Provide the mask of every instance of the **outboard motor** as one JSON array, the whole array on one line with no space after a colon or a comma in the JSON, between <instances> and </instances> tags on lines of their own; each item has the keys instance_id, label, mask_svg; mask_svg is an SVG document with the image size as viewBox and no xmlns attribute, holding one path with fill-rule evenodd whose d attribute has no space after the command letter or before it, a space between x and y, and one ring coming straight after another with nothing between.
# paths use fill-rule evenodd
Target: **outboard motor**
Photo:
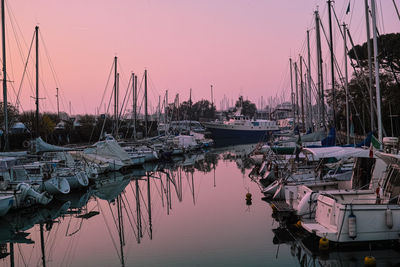
<instances>
[{"instance_id":1,"label":"outboard motor","mask_svg":"<svg viewBox=\"0 0 400 267\"><path fill-rule=\"evenodd\" d=\"M17 190L21 190L22 196L22 201L29 197L33 198L36 202L43 205L47 205L52 199L52 196L49 196L45 193L47 192L40 193L36 192L31 186L25 183L19 183L16 188Z\"/></svg>"}]
</instances>

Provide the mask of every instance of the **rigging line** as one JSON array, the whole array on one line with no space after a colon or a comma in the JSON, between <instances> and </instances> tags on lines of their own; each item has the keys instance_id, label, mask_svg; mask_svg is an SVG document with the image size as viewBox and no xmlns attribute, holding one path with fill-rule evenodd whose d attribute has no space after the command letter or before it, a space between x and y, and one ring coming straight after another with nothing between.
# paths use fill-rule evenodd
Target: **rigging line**
<instances>
[{"instance_id":1,"label":"rigging line","mask_svg":"<svg viewBox=\"0 0 400 267\"><path fill-rule=\"evenodd\" d=\"M138 236L139 233L136 233L135 228L136 226L137 228L137 223L135 222L133 226L132 220L134 219L134 217L133 212L131 208L128 200L126 196L126 194L123 194L125 198L125 201L122 197L122 201L124 204L124 208L126 212L128 219L128 220L130 224L134 235L137 240ZM125 203L127 203L129 208L130 214L129 213ZM132 215L132 219L131 218Z\"/></svg>"},{"instance_id":2,"label":"rigging line","mask_svg":"<svg viewBox=\"0 0 400 267\"><path fill-rule=\"evenodd\" d=\"M393 1L393 4L395 8L395 10L399 19L400 22L400 15L399 10L396 3L395 4L395 0L391 0Z\"/></svg>"},{"instance_id":3,"label":"rigging line","mask_svg":"<svg viewBox=\"0 0 400 267\"><path fill-rule=\"evenodd\" d=\"M22 76L18 91L17 98L18 104L19 102L20 93L21 91L23 82L29 61L30 56L32 49L35 36L35 33L33 33L33 34L30 47L28 53Z\"/></svg>"},{"instance_id":4,"label":"rigging line","mask_svg":"<svg viewBox=\"0 0 400 267\"><path fill-rule=\"evenodd\" d=\"M112 63L108 77L105 88L104 89L101 100L99 107L99 110L101 110L101 107L103 103L105 95L106 95L107 88L108 88L112 73L114 66L114 61L113 59L113 63ZM107 113L108 113L108 109L107 108L107 112L105 111Z\"/></svg>"},{"instance_id":5,"label":"rigging line","mask_svg":"<svg viewBox=\"0 0 400 267\"><path fill-rule=\"evenodd\" d=\"M108 106L106 111L106 115L105 115L101 131L99 136L99 140L100 140L103 134L105 126L107 120L107 116L112 100L113 96L113 92L111 92L111 97L110 95ZM94 133L94 129L93 127L92 133ZM89 141L89 142L91 141L91 137Z\"/></svg>"},{"instance_id":6,"label":"rigging line","mask_svg":"<svg viewBox=\"0 0 400 267\"><path fill-rule=\"evenodd\" d=\"M6 6L9 14L8 18L9 18L12 29L13 30L19 53L22 62L24 62L24 56L22 50L21 45L18 38L18 33L16 32L15 25L16 24L18 31L19 29L20 36L22 36L22 41L26 48L28 47L26 42L24 38L23 37L24 36L18 24L14 14L11 7L8 2ZM31 78L28 74L29 83L31 88L32 93L33 91L33 84L31 80Z\"/></svg>"},{"instance_id":7,"label":"rigging line","mask_svg":"<svg viewBox=\"0 0 400 267\"><path fill-rule=\"evenodd\" d=\"M49 53L45 42L42 34L42 30L39 31L39 36L44 49L47 60L56 86L60 87L60 83L53 64Z\"/></svg>"},{"instance_id":8,"label":"rigging line","mask_svg":"<svg viewBox=\"0 0 400 267\"><path fill-rule=\"evenodd\" d=\"M49 101L47 102L49 102L52 109L52 110L56 110L53 102L50 97L46 86L43 80L43 79L40 78L40 82L43 89L44 90L40 90L44 92L46 97ZM42 113L44 113L46 108L47 109L48 109L46 101L42 101L42 105L44 105L44 108L42 108ZM40 76L42 76L41 74Z\"/></svg>"},{"instance_id":9,"label":"rigging line","mask_svg":"<svg viewBox=\"0 0 400 267\"><path fill-rule=\"evenodd\" d=\"M20 256L21 256L22 261L24 265L24 266L28 266L28 264L26 262L25 258L21 249L21 244L19 243L17 243L18 248Z\"/></svg>"},{"instance_id":10,"label":"rigging line","mask_svg":"<svg viewBox=\"0 0 400 267\"><path fill-rule=\"evenodd\" d=\"M140 188L139 191L141 197L143 201L143 205L145 206L147 213L148 214L149 214L149 210L147 205L146 204L146 199L145 201L142 193L142 188ZM143 212L141 212L140 217L140 219L144 222L146 221L146 217L145 219ZM148 225L146 224L144 228L149 235L150 237L150 233ZM143 231L143 227L142 225L142 229Z\"/></svg>"},{"instance_id":11,"label":"rigging line","mask_svg":"<svg viewBox=\"0 0 400 267\"><path fill-rule=\"evenodd\" d=\"M131 82L132 78L130 78L128 84L128 85L126 89L125 94L121 108L118 115L118 120L120 123L120 125L118 125L118 128L123 125L121 124L123 123L121 119L123 115L125 112L128 102L127 104L129 97L130 99L130 95L131 89L130 91ZM127 99L128 92L129 94L128 98Z\"/></svg>"},{"instance_id":12,"label":"rigging line","mask_svg":"<svg viewBox=\"0 0 400 267\"><path fill-rule=\"evenodd\" d=\"M115 216L113 211L112 210L110 202L108 202L108 204L112 217L113 220L115 224L116 229L120 229L119 228L117 224L116 216ZM116 203L114 204L118 206L118 203L113 202ZM117 201L116 199L115 201Z\"/></svg>"},{"instance_id":13,"label":"rigging line","mask_svg":"<svg viewBox=\"0 0 400 267\"><path fill-rule=\"evenodd\" d=\"M80 240L81 236L82 235L77 235L77 242L76 240L77 245L74 246L71 253L70 252L70 257L66 258L70 260L69 266L73 265L72 264L72 260L75 258L72 256L76 255L76 251L78 250L78 244ZM67 261L66 266L68 263Z\"/></svg>"},{"instance_id":14,"label":"rigging line","mask_svg":"<svg viewBox=\"0 0 400 267\"><path fill-rule=\"evenodd\" d=\"M38 32L41 40L41 43L43 46L48 63L50 69L53 77L53 79L57 88L61 88L60 87L61 84L56 71L52 60L50 56L49 50L47 48L46 43L42 34L41 35L42 30ZM64 96L61 102L62 105L64 110L68 110L65 107L64 98L65 98ZM68 99L65 99L66 100L68 101Z\"/></svg>"},{"instance_id":15,"label":"rigging line","mask_svg":"<svg viewBox=\"0 0 400 267\"><path fill-rule=\"evenodd\" d=\"M54 238L51 240L49 241L51 242L50 247L49 245L47 249L48 251L48 257L49 261L51 261L53 256L55 243L56 242L56 238L57 234L61 227L60 228L60 224L57 224L55 233L54 234ZM49 232L49 236L50 234L52 232Z\"/></svg>"},{"instance_id":16,"label":"rigging line","mask_svg":"<svg viewBox=\"0 0 400 267\"><path fill-rule=\"evenodd\" d=\"M119 259L121 260L121 256L120 255L116 244L114 239L112 235L111 228L110 228L108 223L106 219L102 208L97 198L96 197L96 201L99 208L101 212L103 218L106 225L106 227L110 236L111 239L114 247L117 253Z\"/></svg>"}]
</instances>

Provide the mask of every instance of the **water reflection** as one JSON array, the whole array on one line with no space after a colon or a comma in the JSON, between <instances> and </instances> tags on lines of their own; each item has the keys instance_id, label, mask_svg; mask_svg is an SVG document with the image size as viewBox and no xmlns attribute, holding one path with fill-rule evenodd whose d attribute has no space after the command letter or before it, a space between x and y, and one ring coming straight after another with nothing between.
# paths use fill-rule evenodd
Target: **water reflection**
<instances>
[{"instance_id":1,"label":"water reflection","mask_svg":"<svg viewBox=\"0 0 400 267\"><path fill-rule=\"evenodd\" d=\"M111 242L113 248L121 266L126 266L126 252L132 246L132 242L140 244L145 240L153 240L153 209L156 208L156 218L160 217L160 209L168 215L172 212L174 205L183 201L185 188L189 189L191 202L196 206L196 184L195 173L202 174L213 172L214 186L216 186L215 172L219 160L228 161L235 160L240 168L246 169L248 164L243 164L242 159L245 156L241 150L234 151L229 148L200 154L191 154L184 157L176 158L171 162L162 162L143 165L143 169L136 169L129 173L112 172L101 176L86 190L79 191L66 195L60 195L49 205L45 207L35 207L8 214L0 220L0 258L3 259L3 264L12 266L31 265L53 266L58 265L75 265L74 256L79 253L76 244L89 228L96 229L97 234L101 235L104 240L96 239L96 235L90 235L94 242ZM108 259L102 265L116 265ZM105 239L107 232L108 240ZM35 245L40 242L40 246Z\"/></svg>"},{"instance_id":2,"label":"water reflection","mask_svg":"<svg viewBox=\"0 0 400 267\"><path fill-rule=\"evenodd\" d=\"M50 205L42 208L32 208L9 214L0 220L0 262L6 266L118 266L194 266L259 266L263 265L280 266L363 266L363 258L369 254L368 248L353 250L333 250L328 254L320 253L313 243L308 241L302 231L294 226L277 222L267 203L261 200L262 196L257 185L248 178L254 164L249 154L255 146L247 145L213 150L206 153L185 155L170 162L160 162L146 165L129 173L109 173L100 177L88 189L57 197ZM392 266L400 263L399 251L373 245L371 254L377 259L378 265ZM246 194L252 193L252 200L248 201Z\"/></svg>"},{"instance_id":3,"label":"water reflection","mask_svg":"<svg viewBox=\"0 0 400 267\"><path fill-rule=\"evenodd\" d=\"M378 266L400 266L400 251L399 244L393 243L392 244L375 242L368 244L363 243L347 245L335 246L331 244L328 251L320 250L318 246L318 240L312 237L300 227L295 224L286 224L282 218L278 217L277 218L273 212L272 217L279 222L279 227L271 229L274 235L272 241L276 248L276 257L287 257L287 254L279 255L279 250L284 246L290 249L290 254L293 258L298 266L365 266L364 259L367 255L374 257Z\"/></svg>"}]
</instances>

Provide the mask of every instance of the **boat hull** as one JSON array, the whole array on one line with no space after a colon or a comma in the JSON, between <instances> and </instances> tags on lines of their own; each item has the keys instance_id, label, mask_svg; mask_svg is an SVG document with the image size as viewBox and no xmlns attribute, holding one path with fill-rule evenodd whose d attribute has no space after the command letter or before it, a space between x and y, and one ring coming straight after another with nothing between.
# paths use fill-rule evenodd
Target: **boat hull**
<instances>
[{"instance_id":1,"label":"boat hull","mask_svg":"<svg viewBox=\"0 0 400 267\"><path fill-rule=\"evenodd\" d=\"M13 195L9 195L7 196L1 196L0 199L0 216L3 216L8 213L8 212L12 206L14 201L14 197Z\"/></svg>"},{"instance_id":2,"label":"boat hull","mask_svg":"<svg viewBox=\"0 0 400 267\"><path fill-rule=\"evenodd\" d=\"M212 137L214 140L216 145L220 146L221 145L242 144L246 144L255 143L268 140L268 139L272 131L264 130L254 130L236 129L232 128L232 129L207 126L207 128L211 133Z\"/></svg>"},{"instance_id":3,"label":"boat hull","mask_svg":"<svg viewBox=\"0 0 400 267\"><path fill-rule=\"evenodd\" d=\"M89 180L86 173L82 171L80 171L75 173L70 176L65 177L67 180L69 184L71 189L75 189L80 188L87 187L89 183Z\"/></svg>"},{"instance_id":4,"label":"boat hull","mask_svg":"<svg viewBox=\"0 0 400 267\"><path fill-rule=\"evenodd\" d=\"M332 242L342 243L363 242L394 240L398 240L400 231L400 226L398 223L400 220L400 206L391 204L353 204L355 203L346 205L341 204L337 205L327 205L327 207L334 207L329 214L326 209L320 210L320 206L317 207L315 220L308 222L302 223L303 228L309 232L321 237L325 237ZM349 229L348 218L352 213L356 218L356 236L352 238L349 234ZM385 218L385 213L387 209L390 209L394 223L392 227L387 226Z\"/></svg>"}]
</instances>

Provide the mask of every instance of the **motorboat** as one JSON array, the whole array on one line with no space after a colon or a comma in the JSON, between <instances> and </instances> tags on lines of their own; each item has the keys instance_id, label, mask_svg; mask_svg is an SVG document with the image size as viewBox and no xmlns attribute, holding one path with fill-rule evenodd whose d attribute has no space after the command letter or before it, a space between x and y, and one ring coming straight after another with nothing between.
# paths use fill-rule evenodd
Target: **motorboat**
<instances>
[{"instance_id":1,"label":"motorboat","mask_svg":"<svg viewBox=\"0 0 400 267\"><path fill-rule=\"evenodd\" d=\"M340 243L355 242L365 242L395 240L399 240L400 230L400 197L400 155L377 152L378 159L376 164L385 170L380 178L375 177L371 179L367 188L361 187L343 190L330 190L321 192L317 198L315 210L315 218L310 220L304 220L301 225L305 230L319 237L323 237L331 241Z\"/></svg>"}]
</instances>

